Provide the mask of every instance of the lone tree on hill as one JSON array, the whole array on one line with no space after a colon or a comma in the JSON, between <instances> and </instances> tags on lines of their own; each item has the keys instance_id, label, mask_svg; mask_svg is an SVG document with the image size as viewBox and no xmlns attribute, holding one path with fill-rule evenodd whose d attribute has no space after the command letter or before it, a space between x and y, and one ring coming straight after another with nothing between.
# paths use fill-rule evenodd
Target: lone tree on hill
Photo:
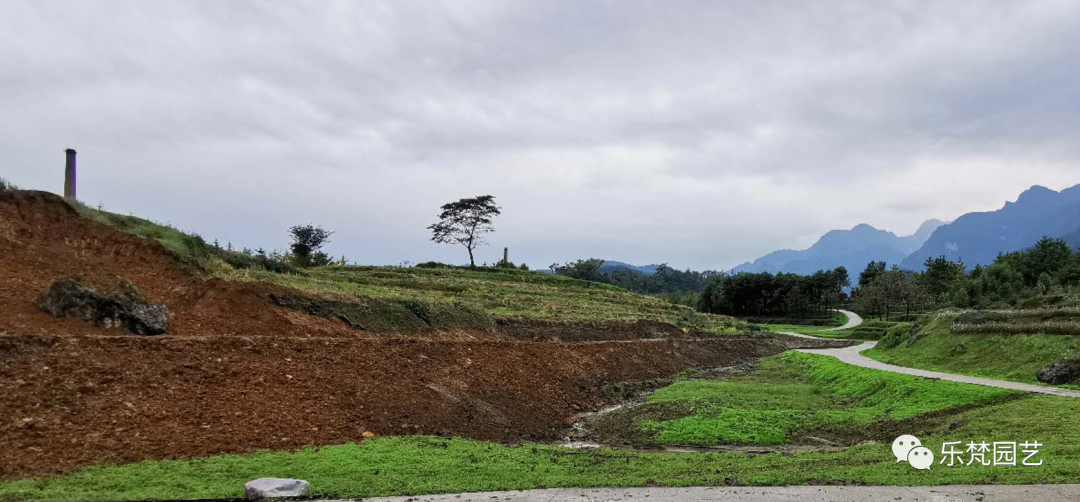
<instances>
[{"instance_id":1,"label":"lone tree on hill","mask_svg":"<svg viewBox=\"0 0 1080 502\"><path fill-rule=\"evenodd\" d=\"M292 238L290 248L294 257L296 264L303 267L314 266L323 266L330 263L330 258L320 250L322 246L330 241L330 237L334 232L326 230L321 227L310 224L306 225L297 225L290 228L289 232Z\"/></svg>"},{"instance_id":2,"label":"lone tree on hill","mask_svg":"<svg viewBox=\"0 0 1080 502\"><path fill-rule=\"evenodd\" d=\"M487 243L483 240L483 234L493 232L493 217L500 215L500 208L495 205L494 197L489 194L476 197L463 199L442 205L439 217L440 221L428 227L433 233L431 240L437 243L459 244L467 248L470 261L470 267L475 267L474 250L478 247Z\"/></svg>"}]
</instances>

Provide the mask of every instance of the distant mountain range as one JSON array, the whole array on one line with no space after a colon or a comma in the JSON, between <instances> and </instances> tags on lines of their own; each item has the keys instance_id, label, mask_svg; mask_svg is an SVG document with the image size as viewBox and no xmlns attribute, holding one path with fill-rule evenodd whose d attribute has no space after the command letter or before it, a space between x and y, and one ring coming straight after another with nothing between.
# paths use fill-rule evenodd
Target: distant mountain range
<instances>
[{"instance_id":1,"label":"distant mountain range","mask_svg":"<svg viewBox=\"0 0 1080 502\"><path fill-rule=\"evenodd\" d=\"M844 266L853 279L872 261L883 261L911 270L921 270L927 257L944 256L951 260L962 260L969 268L977 264L988 265L1001 253L1028 248L1044 236L1061 238L1074 247L1080 247L1080 184L1059 192L1040 186L1034 186L1021 194L1015 202L1007 202L1000 210L966 214L949 223L933 220L925 221L913 235L901 237L862 223L849 230L834 230L827 233L807 250L779 250L733 268L731 272L786 272L802 274Z\"/></svg>"},{"instance_id":2,"label":"distant mountain range","mask_svg":"<svg viewBox=\"0 0 1080 502\"><path fill-rule=\"evenodd\" d=\"M604 273L610 273L621 268L626 269L634 270L646 275L654 274L659 266L659 264L654 264L638 266L614 260L605 260L599 270Z\"/></svg>"},{"instance_id":3,"label":"distant mountain range","mask_svg":"<svg viewBox=\"0 0 1080 502\"><path fill-rule=\"evenodd\" d=\"M940 228L917 250L900 262L902 269L920 270L927 257L943 256L954 261L961 259L970 267L992 263L999 253L1016 251L1028 248L1044 236L1064 238L1076 245L1080 237L1080 185L1057 192L1048 188L1036 185L1022 193L1015 202L1006 202L1002 208L995 211L971 213L963 215L950 224Z\"/></svg>"},{"instance_id":4,"label":"distant mountain range","mask_svg":"<svg viewBox=\"0 0 1080 502\"><path fill-rule=\"evenodd\" d=\"M859 224L849 230L834 230L827 233L807 250L779 250L735 267L731 272L767 272L772 273L785 272L805 275L820 270L829 270L843 265L854 278L871 261L885 261L889 263L898 263L923 245L935 230L946 223L934 219L924 222L913 235L900 237L892 232L879 229L867 224Z\"/></svg>"}]
</instances>

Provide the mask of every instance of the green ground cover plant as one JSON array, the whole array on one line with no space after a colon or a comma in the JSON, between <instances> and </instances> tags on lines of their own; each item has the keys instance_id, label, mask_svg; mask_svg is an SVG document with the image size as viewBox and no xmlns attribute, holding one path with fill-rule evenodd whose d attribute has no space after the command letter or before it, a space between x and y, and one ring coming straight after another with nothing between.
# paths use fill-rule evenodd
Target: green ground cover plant
<instances>
[{"instance_id":1,"label":"green ground cover plant","mask_svg":"<svg viewBox=\"0 0 1080 502\"><path fill-rule=\"evenodd\" d=\"M850 366L834 358L788 351L780 356L762 359L757 370L749 375L721 380L696 380L677 382L650 395L643 409L628 410L627 413L647 413L650 404L679 402L685 404L686 416L661 420L643 420L639 425L654 436L656 443L701 446L724 444L777 444L794 442L806 434L827 435L880 421L897 421L959 408L986 404L1010 395L1009 390L922 379Z\"/></svg>"},{"instance_id":2,"label":"green ground cover plant","mask_svg":"<svg viewBox=\"0 0 1080 502\"><path fill-rule=\"evenodd\" d=\"M863 352L867 356L886 363L923 369L1038 384L1035 371L1060 359L1080 354L1080 336L1075 336L1029 332L1025 334L956 334L956 314L941 314L927 317L920 330L913 336L905 332L884 338L876 348ZM1078 384L1069 384L1062 387L1080 388Z\"/></svg>"}]
</instances>

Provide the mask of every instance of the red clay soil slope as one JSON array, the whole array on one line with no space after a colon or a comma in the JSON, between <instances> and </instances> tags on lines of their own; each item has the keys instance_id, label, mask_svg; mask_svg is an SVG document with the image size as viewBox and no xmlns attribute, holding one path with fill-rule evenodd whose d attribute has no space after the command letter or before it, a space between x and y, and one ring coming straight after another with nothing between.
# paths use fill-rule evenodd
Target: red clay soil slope
<instances>
[{"instance_id":1,"label":"red clay soil slope","mask_svg":"<svg viewBox=\"0 0 1080 502\"><path fill-rule=\"evenodd\" d=\"M672 338L583 342L522 341L484 332L491 341L464 341L374 336L333 321L273 306L267 296L281 287L204 280L155 243L80 218L60 197L40 192L0 191L0 480L63 472L92 464L237 453L361 441L364 433L454 435L507 442L558 439L577 412L612 401L626 391L614 384L668 378L685 368L724 366L783 351L789 342L769 337ZM150 338L75 320L54 318L36 308L35 297L56 279L75 275L91 283L125 280L137 286L151 302L167 304L173 317L168 334Z\"/></svg>"},{"instance_id":2,"label":"red clay soil slope","mask_svg":"<svg viewBox=\"0 0 1080 502\"><path fill-rule=\"evenodd\" d=\"M81 218L62 198L45 192L27 191L0 191L0 299L0 333L35 334L102 334L101 330L80 320L54 318L38 309L34 301L54 280L74 276L89 284L115 284L120 278L134 285L152 302L167 304L171 314L169 334L177 336L356 336L356 331L340 322L308 316L274 306L268 300L268 294L285 288L253 283L233 283L217 280L206 281L195 271L179 262L170 252L156 242L121 232L105 225Z\"/></svg>"}]
</instances>

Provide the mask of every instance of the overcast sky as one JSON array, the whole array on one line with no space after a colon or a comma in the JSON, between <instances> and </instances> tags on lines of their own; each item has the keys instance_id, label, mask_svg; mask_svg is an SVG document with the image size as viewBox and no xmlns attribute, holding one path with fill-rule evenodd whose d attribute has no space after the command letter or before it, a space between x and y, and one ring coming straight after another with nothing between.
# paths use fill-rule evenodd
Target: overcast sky
<instances>
[{"instance_id":1,"label":"overcast sky","mask_svg":"<svg viewBox=\"0 0 1080 502\"><path fill-rule=\"evenodd\" d=\"M483 194L495 195L504 212L478 261L495 262L509 245L512 259L540 269L553 262L593 256L641 264L665 261L678 267L725 269L778 248L806 248L826 231L865 222L903 235L928 218L950 219L969 211L996 209L1034 183L1058 189L1080 183L1080 1L777 2L751 1L372 1L1 1L0 6L0 176L23 187L63 192L63 148L79 149L79 198L114 211L144 216L238 246L284 249L287 226L311 221L336 231L329 251L364 264L467 260L463 248L430 243L428 230L443 202Z\"/></svg>"}]
</instances>

